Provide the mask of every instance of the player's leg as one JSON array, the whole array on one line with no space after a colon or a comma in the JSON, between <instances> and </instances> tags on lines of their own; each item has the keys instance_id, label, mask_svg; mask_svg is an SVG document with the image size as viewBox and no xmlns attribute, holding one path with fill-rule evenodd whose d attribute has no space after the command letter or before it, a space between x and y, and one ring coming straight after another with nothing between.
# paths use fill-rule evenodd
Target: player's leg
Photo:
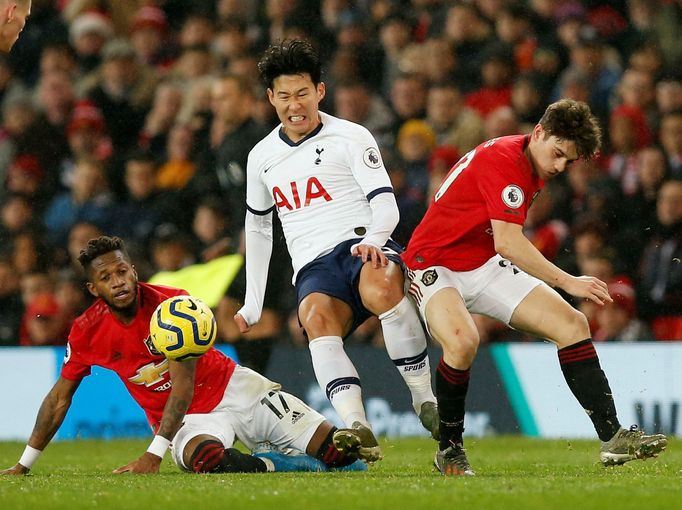
<instances>
[{"instance_id":1,"label":"player's leg","mask_svg":"<svg viewBox=\"0 0 682 510\"><path fill-rule=\"evenodd\" d=\"M351 328L353 323L353 316L351 308L341 300L318 292L313 292L305 297L299 305L298 312L299 319L308 337L313 367L319 385L325 392L340 418L349 426L357 422L368 425L362 400L360 378L352 362L345 352L342 339Z\"/></svg>"},{"instance_id":2,"label":"player's leg","mask_svg":"<svg viewBox=\"0 0 682 510\"><path fill-rule=\"evenodd\" d=\"M252 397L240 398L246 405L241 405L232 415L235 431L245 445L257 451L255 455L273 460L276 470L304 471L326 471L330 469L363 470L367 468L363 465L355 464L360 458L370 462L377 460L381 452L367 447L361 440L345 443L343 438L350 434L357 438L358 431L354 429L338 429L321 415L295 396L274 388L265 392ZM251 386L264 386L259 380L265 379L260 375L239 366L239 378L245 379L242 386L247 387L243 393L249 393ZM269 446L265 450L261 446L264 442ZM288 454L282 458L280 451Z\"/></svg>"},{"instance_id":3,"label":"player's leg","mask_svg":"<svg viewBox=\"0 0 682 510\"><path fill-rule=\"evenodd\" d=\"M185 416L182 426L173 439L171 447L171 453L174 461L182 470L197 473L238 472L262 472L274 470L271 463L243 453L232 447L235 440L235 432L229 420L225 418L225 413L214 412L206 414L189 414Z\"/></svg>"},{"instance_id":4,"label":"player's leg","mask_svg":"<svg viewBox=\"0 0 682 510\"><path fill-rule=\"evenodd\" d=\"M438 439L438 417L435 397L432 390L430 366L427 349L427 340L416 309L404 293L404 277L402 268L394 262L390 261L387 267L374 268L370 262L365 263L360 274L358 289L364 306L381 320L386 350L411 392L412 404L422 423L432 434L434 438Z\"/></svg>"},{"instance_id":5,"label":"player's leg","mask_svg":"<svg viewBox=\"0 0 682 510\"><path fill-rule=\"evenodd\" d=\"M454 287L444 287L431 296L424 309L424 316L432 337L442 346L443 354L436 371L436 393L440 423L439 450L436 455L436 464L443 475L474 475L468 462L463 446L463 439L466 397L468 390L471 366L475 357L479 342L478 334L474 323L459 292Z\"/></svg>"},{"instance_id":6,"label":"player's leg","mask_svg":"<svg viewBox=\"0 0 682 510\"><path fill-rule=\"evenodd\" d=\"M536 287L521 301L514 311L510 323L513 327L550 340L557 345L560 366L570 390L589 416L602 443L602 461L606 464L620 464L636 458L643 458L654 456L664 449L667 443L665 437L659 434L648 436L637 430L626 430L622 428L617 417L615 405L608 380L600 365L599 358L592 342L587 320L583 314L568 304L556 291L544 284Z\"/></svg>"}]
</instances>

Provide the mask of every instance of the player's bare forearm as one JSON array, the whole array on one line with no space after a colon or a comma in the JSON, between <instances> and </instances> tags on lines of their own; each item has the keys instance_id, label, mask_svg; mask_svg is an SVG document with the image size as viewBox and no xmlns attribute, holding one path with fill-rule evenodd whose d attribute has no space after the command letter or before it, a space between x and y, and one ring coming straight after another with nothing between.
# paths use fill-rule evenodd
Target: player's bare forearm
<instances>
[{"instance_id":1,"label":"player's bare forearm","mask_svg":"<svg viewBox=\"0 0 682 510\"><path fill-rule=\"evenodd\" d=\"M80 382L68 380L60 377L43 401L38 412L35 424L28 445L39 450L43 450L46 447L61 425L71 404L72 398Z\"/></svg>"},{"instance_id":2,"label":"player's bare forearm","mask_svg":"<svg viewBox=\"0 0 682 510\"><path fill-rule=\"evenodd\" d=\"M548 260L541 253L523 234L521 225L497 220L491 220L493 231L496 252L525 272L542 280L552 287L558 287L562 288L571 276Z\"/></svg>"},{"instance_id":3,"label":"player's bare forearm","mask_svg":"<svg viewBox=\"0 0 682 510\"><path fill-rule=\"evenodd\" d=\"M606 283L594 277L588 276L573 276L561 269L545 258L539 250L522 234L522 226L497 220L492 220L496 251L503 257L507 259L523 271L542 280L552 287L559 287L572 296L588 299L600 305L612 300L608 293Z\"/></svg>"},{"instance_id":4,"label":"player's bare forearm","mask_svg":"<svg viewBox=\"0 0 682 510\"><path fill-rule=\"evenodd\" d=\"M172 384L172 388L168 399L166 403L159 428L157 434L171 440L182 425L182 421L193 399L195 375L197 359L190 359L182 361L169 361L169 368Z\"/></svg>"}]
</instances>

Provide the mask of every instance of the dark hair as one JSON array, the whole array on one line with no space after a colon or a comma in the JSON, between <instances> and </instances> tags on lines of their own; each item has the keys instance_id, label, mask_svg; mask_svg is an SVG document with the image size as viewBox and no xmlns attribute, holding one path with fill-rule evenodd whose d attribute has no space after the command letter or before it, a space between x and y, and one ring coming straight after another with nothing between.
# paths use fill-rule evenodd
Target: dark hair
<instances>
[{"instance_id":1,"label":"dark hair","mask_svg":"<svg viewBox=\"0 0 682 510\"><path fill-rule=\"evenodd\" d=\"M318 53L309 41L287 39L277 44L273 44L266 49L258 65L262 81L267 88L272 89L274 81L278 76L309 73L312 82L316 87L321 81L321 66Z\"/></svg>"},{"instance_id":2,"label":"dark hair","mask_svg":"<svg viewBox=\"0 0 682 510\"><path fill-rule=\"evenodd\" d=\"M558 138L575 142L578 156L585 159L591 159L600 148L601 144L602 131L597 120L586 103L569 99L563 99L549 105L539 122L549 137L554 135Z\"/></svg>"},{"instance_id":3,"label":"dark hair","mask_svg":"<svg viewBox=\"0 0 682 510\"><path fill-rule=\"evenodd\" d=\"M123 253L125 259L130 260L122 239L118 237L101 236L90 240L89 240L85 249L81 251L78 257L78 261L86 272L87 273L93 260L96 258L108 253L115 251L119 251Z\"/></svg>"}]
</instances>

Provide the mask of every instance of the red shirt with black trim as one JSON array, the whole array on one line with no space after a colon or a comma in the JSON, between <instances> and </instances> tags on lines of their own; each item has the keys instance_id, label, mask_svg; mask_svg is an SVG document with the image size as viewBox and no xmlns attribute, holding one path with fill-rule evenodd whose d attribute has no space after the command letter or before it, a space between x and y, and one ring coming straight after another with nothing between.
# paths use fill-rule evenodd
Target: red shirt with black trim
<instances>
[{"instance_id":1,"label":"red shirt with black trim","mask_svg":"<svg viewBox=\"0 0 682 510\"><path fill-rule=\"evenodd\" d=\"M163 410L171 390L171 383L167 360L164 356L153 354L145 341L148 337L150 319L158 304L170 297L187 294L185 290L157 285L138 283L138 311L131 324L124 324L117 319L103 300L99 299L80 316L75 321L70 332L65 359L61 371L61 376L69 380L78 381L90 374L93 364L115 371L135 401L142 407L152 428L156 430L163 414ZM220 401L236 365L234 361L212 347L197 360L193 400L186 414L210 412Z\"/></svg>"},{"instance_id":2,"label":"red shirt with black trim","mask_svg":"<svg viewBox=\"0 0 682 510\"><path fill-rule=\"evenodd\" d=\"M533 199L544 183L533 171L531 165L524 152L529 140L527 135L516 135L492 139L480 145L461 158L452 168L441 185L423 219L416 228L402 257L409 269L423 269L433 266L443 266L455 271L469 271L481 266L496 254L491 223L492 219L523 225Z\"/></svg>"}]
</instances>

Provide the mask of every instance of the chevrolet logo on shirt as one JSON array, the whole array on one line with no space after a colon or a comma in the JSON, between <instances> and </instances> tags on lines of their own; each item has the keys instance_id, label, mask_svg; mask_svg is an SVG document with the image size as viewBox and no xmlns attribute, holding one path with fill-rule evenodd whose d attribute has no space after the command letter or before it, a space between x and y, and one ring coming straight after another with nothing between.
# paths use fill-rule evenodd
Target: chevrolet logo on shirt
<instances>
[{"instance_id":1,"label":"chevrolet logo on shirt","mask_svg":"<svg viewBox=\"0 0 682 510\"><path fill-rule=\"evenodd\" d=\"M139 368L134 376L127 379L132 383L139 385L144 384L147 388L163 380L163 375L169 371L169 363L167 359L165 359L158 363L152 362Z\"/></svg>"}]
</instances>

